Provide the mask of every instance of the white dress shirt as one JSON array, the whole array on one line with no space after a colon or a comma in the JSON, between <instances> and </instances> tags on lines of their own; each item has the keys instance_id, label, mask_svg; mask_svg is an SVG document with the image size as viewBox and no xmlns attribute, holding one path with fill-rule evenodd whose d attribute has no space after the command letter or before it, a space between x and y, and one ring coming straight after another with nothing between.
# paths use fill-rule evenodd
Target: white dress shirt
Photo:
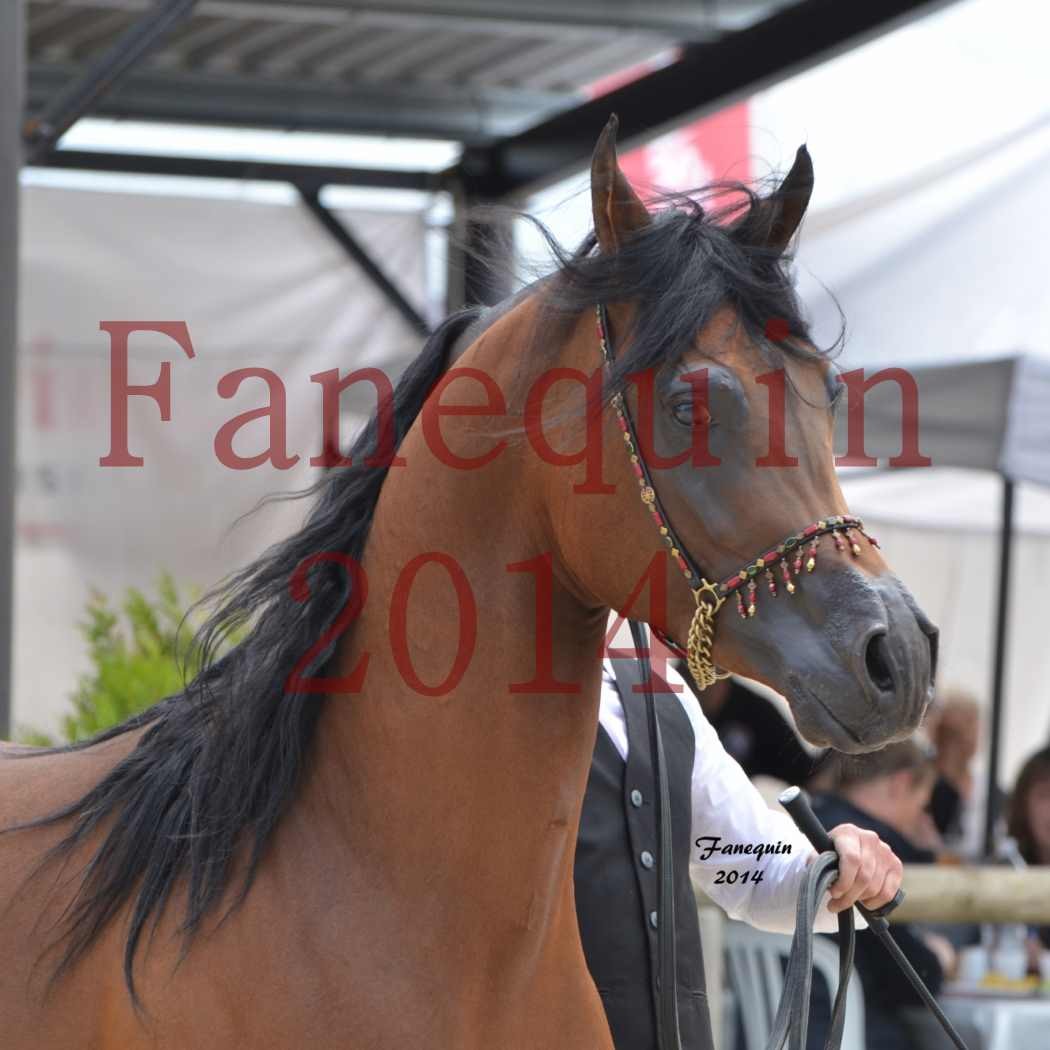
<instances>
[{"instance_id":1,"label":"white dress shirt","mask_svg":"<svg viewBox=\"0 0 1050 1050\"><path fill-rule=\"evenodd\" d=\"M691 690L673 667L666 665L660 673L672 687L678 687L677 697L689 719L696 739L691 781L692 810L690 860L691 873L704 892L733 918L769 932L794 933L796 901L804 871L815 851L785 812L772 811L736 761L727 753ZM625 718L611 663L605 660L598 721L625 762L629 750ZM718 837L720 847L727 844L790 845L790 852L725 855L719 852L701 860L711 837ZM838 917L828 911L826 893L814 926L820 932L836 932ZM737 872L734 884L719 880L718 872ZM757 869L763 871L761 882L751 882ZM697 839L705 836L704 851L695 846ZM669 701L668 693L658 694L657 703ZM867 925L859 915L855 915L858 928ZM744 873L750 873L747 883L739 881Z\"/></svg>"}]
</instances>

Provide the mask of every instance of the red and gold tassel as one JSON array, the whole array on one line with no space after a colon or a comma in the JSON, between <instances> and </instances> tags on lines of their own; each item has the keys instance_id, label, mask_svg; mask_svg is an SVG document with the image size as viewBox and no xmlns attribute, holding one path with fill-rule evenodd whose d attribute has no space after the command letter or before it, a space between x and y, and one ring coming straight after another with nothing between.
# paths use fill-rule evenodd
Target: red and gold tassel
<instances>
[{"instance_id":1,"label":"red and gold tassel","mask_svg":"<svg viewBox=\"0 0 1050 1050\"><path fill-rule=\"evenodd\" d=\"M846 536L850 544L851 551L854 557L859 556L861 552L861 548L852 535L848 528L846 531Z\"/></svg>"}]
</instances>

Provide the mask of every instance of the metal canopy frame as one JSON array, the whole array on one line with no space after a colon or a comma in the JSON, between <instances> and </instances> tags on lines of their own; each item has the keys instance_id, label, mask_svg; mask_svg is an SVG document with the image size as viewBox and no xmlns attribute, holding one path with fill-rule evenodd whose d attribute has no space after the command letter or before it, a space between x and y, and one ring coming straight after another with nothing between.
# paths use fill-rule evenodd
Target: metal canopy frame
<instances>
[{"instance_id":1,"label":"metal canopy frame","mask_svg":"<svg viewBox=\"0 0 1050 1050\"><path fill-rule=\"evenodd\" d=\"M8 737L10 728L12 676L11 657L13 638L13 567L15 528L15 439L17 362L17 323L19 244L19 181L25 36L22 0L8 0L0 4L0 738Z\"/></svg>"},{"instance_id":2,"label":"metal canopy frame","mask_svg":"<svg viewBox=\"0 0 1050 1050\"><path fill-rule=\"evenodd\" d=\"M988 768L985 789L985 809L981 843L983 856L988 860L994 857L1000 813L999 777L1008 649L1009 608L1011 589L1011 569L1016 536L1015 521L1015 481L1004 474L1002 482L996 612L994 627L993 662L990 686L991 692L990 731L988 737Z\"/></svg>"},{"instance_id":3,"label":"metal canopy frame","mask_svg":"<svg viewBox=\"0 0 1050 1050\"><path fill-rule=\"evenodd\" d=\"M160 174L191 174L198 177L249 178L293 182L305 207L413 329L426 336L430 326L337 216L322 204L319 193L324 186L333 183L392 188L422 189L434 183L427 173L353 169L133 154L89 154L73 151L54 152L60 136L119 84L150 51L160 47L173 30L189 19L199 0L157 0L156 5L139 11L114 42L48 103L42 115L27 118L23 130L26 160L30 163L48 162L54 166L92 168L99 170ZM136 0L106 0L121 9L136 6Z\"/></svg>"},{"instance_id":4,"label":"metal canopy frame","mask_svg":"<svg viewBox=\"0 0 1050 1050\"><path fill-rule=\"evenodd\" d=\"M465 204L520 196L583 165L610 112L618 112L626 142L634 144L954 0L885 0L857 5L828 0L671 0L642 5L624 0L440 0L77 0L21 0L34 10L26 102L30 111L54 110L57 97L98 114L126 118L449 138L464 143L462 160L445 172L377 172L350 168L276 165L198 158L142 156L96 151L60 151L42 161L60 167L137 173L278 179L282 172L320 183L454 191ZM599 97L581 101L584 84L632 59L676 50L673 61ZM123 36L93 69L77 63L100 10L125 23ZM130 47L146 21L158 22L165 8L175 12L166 38L151 37L152 59ZM104 70L119 67L120 82Z\"/></svg>"},{"instance_id":5,"label":"metal canopy frame","mask_svg":"<svg viewBox=\"0 0 1050 1050\"><path fill-rule=\"evenodd\" d=\"M379 189L439 192L446 188L448 179L441 173L411 170L378 169L249 160L77 150L60 150L52 153L44 162L47 167L69 170L81 170L108 173L159 176L174 176L278 182L315 188L331 185Z\"/></svg>"},{"instance_id":6,"label":"metal canopy frame","mask_svg":"<svg viewBox=\"0 0 1050 1050\"><path fill-rule=\"evenodd\" d=\"M170 36L150 60L139 64L119 87L99 99L95 112L115 117L438 137L473 143L492 141L576 103L581 84L643 60L683 39L705 39L724 30L728 10L756 17L769 8L799 0L672 0L644 5L628 0L534 0L526 6L511 0L219 0L198 0L192 19ZM34 110L72 79L102 46L148 12L156 0L29 0L29 100Z\"/></svg>"},{"instance_id":7,"label":"metal canopy frame","mask_svg":"<svg viewBox=\"0 0 1050 1050\"><path fill-rule=\"evenodd\" d=\"M490 199L523 194L585 163L611 112L618 114L626 145L637 144L744 95L829 58L912 19L947 5L952 0L883 0L877 3L843 3L839 0L807 0L714 42L695 44L683 48L677 61L493 145L467 149L459 167L469 195Z\"/></svg>"}]
</instances>

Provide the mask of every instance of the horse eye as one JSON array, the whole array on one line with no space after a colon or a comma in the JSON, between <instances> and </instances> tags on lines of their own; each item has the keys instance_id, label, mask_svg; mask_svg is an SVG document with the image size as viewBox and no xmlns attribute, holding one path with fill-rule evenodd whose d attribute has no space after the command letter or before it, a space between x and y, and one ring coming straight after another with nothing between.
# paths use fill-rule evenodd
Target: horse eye
<instances>
[{"instance_id":1,"label":"horse eye","mask_svg":"<svg viewBox=\"0 0 1050 1050\"><path fill-rule=\"evenodd\" d=\"M716 425L712 419L709 411L705 408L700 408L699 418L694 418L693 399L692 397L673 402L671 406L671 413L675 421L682 426L691 427L696 423L712 426Z\"/></svg>"},{"instance_id":2,"label":"horse eye","mask_svg":"<svg viewBox=\"0 0 1050 1050\"><path fill-rule=\"evenodd\" d=\"M671 406L671 413L675 421L684 426L691 426L693 420L692 405L691 400L676 401Z\"/></svg>"}]
</instances>

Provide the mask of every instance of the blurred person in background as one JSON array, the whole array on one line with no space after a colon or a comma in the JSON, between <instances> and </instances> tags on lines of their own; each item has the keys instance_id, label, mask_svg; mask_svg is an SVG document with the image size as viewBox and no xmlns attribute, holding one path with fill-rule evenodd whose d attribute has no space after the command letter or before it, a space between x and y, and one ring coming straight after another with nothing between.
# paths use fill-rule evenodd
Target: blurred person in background
<instances>
[{"instance_id":1,"label":"blurred person in background","mask_svg":"<svg viewBox=\"0 0 1050 1050\"><path fill-rule=\"evenodd\" d=\"M833 792L815 797L813 808L825 827L845 822L876 833L904 863L934 863L940 838L927 809L938 773L931 750L911 738L871 753L857 756L836 755ZM901 971L890 963L885 951L870 932L864 930L857 933L855 965L864 993L867 1050L922 1050L927 1044L923 1035L915 1029L908 1010L922 1007L920 999ZM909 924L893 924L890 932L933 995L938 993L946 974L955 970L955 950L944 937ZM831 1005L824 982L814 980L813 1009L808 1047L824 1047Z\"/></svg>"},{"instance_id":2,"label":"blurred person in background","mask_svg":"<svg viewBox=\"0 0 1050 1050\"><path fill-rule=\"evenodd\" d=\"M932 791L930 810L934 825L947 845L958 846L964 835L964 818L974 802L974 780L972 766L979 744L980 728L979 706L971 694L961 691L951 691L939 698L931 710L925 727L935 749L937 778Z\"/></svg>"},{"instance_id":3,"label":"blurred person in background","mask_svg":"<svg viewBox=\"0 0 1050 1050\"><path fill-rule=\"evenodd\" d=\"M1021 768L1007 807L1007 832L1016 842L1021 857L1030 865L1050 865L1050 744L1031 755ZM1033 930L1028 946L1030 970L1037 971L1039 951L1050 949L1050 925Z\"/></svg>"},{"instance_id":4,"label":"blurred person in background","mask_svg":"<svg viewBox=\"0 0 1050 1050\"><path fill-rule=\"evenodd\" d=\"M725 750L743 769L749 779L769 778L786 785L806 785L823 760L824 752L811 755L790 723L771 701L734 677L720 680L703 690L698 689L684 660L678 660L673 665L697 697L702 711L715 730Z\"/></svg>"}]
</instances>

